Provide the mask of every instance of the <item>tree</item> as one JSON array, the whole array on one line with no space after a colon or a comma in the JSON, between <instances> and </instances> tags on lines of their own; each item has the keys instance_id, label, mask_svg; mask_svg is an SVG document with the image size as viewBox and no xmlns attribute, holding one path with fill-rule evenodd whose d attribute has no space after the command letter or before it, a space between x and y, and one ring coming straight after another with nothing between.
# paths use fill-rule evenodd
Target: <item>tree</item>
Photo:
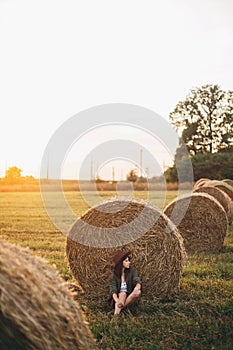
<instances>
[{"instance_id":1,"label":"tree","mask_svg":"<svg viewBox=\"0 0 233 350\"><path fill-rule=\"evenodd\" d=\"M127 181L133 182L133 183L137 181L138 178L137 171L136 169L132 169L127 175Z\"/></svg>"},{"instance_id":2,"label":"tree","mask_svg":"<svg viewBox=\"0 0 233 350\"><path fill-rule=\"evenodd\" d=\"M177 130L181 132L183 141L187 147L189 154L192 156L199 153L213 153L219 150L231 148L233 144L233 91L224 91L217 85L206 85L199 88L192 89L184 101L179 102L176 106L173 112L171 112L169 117L172 124Z\"/></svg>"},{"instance_id":3,"label":"tree","mask_svg":"<svg viewBox=\"0 0 233 350\"><path fill-rule=\"evenodd\" d=\"M193 157L192 158L192 162L194 174L194 179L197 180L200 178L206 178L220 180L228 178L229 179L233 179L233 152L217 152L213 154L199 154Z\"/></svg>"},{"instance_id":4,"label":"tree","mask_svg":"<svg viewBox=\"0 0 233 350\"><path fill-rule=\"evenodd\" d=\"M177 147L174 159L174 166L170 167L164 172L165 176L167 182L177 182L179 181L180 183L185 182L189 182L191 181L193 177L192 168L190 162L190 157L187 151L187 149L184 143L180 137L179 144L179 146Z\"/></svg>"},{"instance_id":5,"label":"tree","mask_svg":"<svg viewBox=\"0 0 233 350\"><path fill-rule=\"evenodd\" d=\"M194 181L195 181L201 178L206 178L220 180L228 178L229 179L233 179L233 151L220 151L212 154L208 153L200 153L192 157L191 158L192 165L193 169ZM176 158L174 165L165 171L166 182L184 182L189 181L189 175L187 170L190 169L189 164L187 164L187 157L184 156Z\"/></svg>"},{"instance_id":6,"label":"tree","mask_svg":"<svg viewBox=\"0 0 233 350\"><path fill-rule=\"evenodd\" d=\"M19 168L15 166L12 166L7 169L5 174L5 178L12 180L17 180L21 178L21 174L22 170Z\"/></svg>"},{"instance_id":7,"label":"tree","mask_svg":"<svg viewBox=\"0 0 233 350\"><path fill-rule=\"evenodd\" d=\"M173 166L166 169L164 173L165 178L168 183L171 183L178 182L177 170L175 164Z\"/></svg>"}]
</instances>

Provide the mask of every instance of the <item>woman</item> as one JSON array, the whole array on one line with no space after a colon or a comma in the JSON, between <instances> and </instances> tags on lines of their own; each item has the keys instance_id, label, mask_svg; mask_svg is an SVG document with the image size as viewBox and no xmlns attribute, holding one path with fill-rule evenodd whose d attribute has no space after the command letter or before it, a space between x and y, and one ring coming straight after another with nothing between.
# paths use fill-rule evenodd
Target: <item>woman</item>
<instances>
[{"instance_id":1,"label":"woman","mask_svg":"<svg viewBox=\"0 0 233 350\"><path fill-rule=\"evenodd\" d=\"M130 252L119 251L116 252L113 258L114 265L114 269L113 274L110 275L109 280L111 299L115 305L114 315L119 315L122 309L131 305L136 301L137 301L141 294L141 281L138 275L137 271L134 267L130 267L131 262L130 261Z\"/></svg>"}]
</instances>

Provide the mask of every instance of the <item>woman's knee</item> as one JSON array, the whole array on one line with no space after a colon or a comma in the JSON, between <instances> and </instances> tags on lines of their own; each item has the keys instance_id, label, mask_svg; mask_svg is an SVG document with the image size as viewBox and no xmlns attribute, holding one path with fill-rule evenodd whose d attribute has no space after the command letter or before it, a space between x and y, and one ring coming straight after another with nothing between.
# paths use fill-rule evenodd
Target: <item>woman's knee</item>
<instances>
[{"instance_id":1,"label":"woman's knee","mask_svg":"<svg viewBox=\"0 0 233 350\"><path fill-rule=\"evenodd\" d=\"M124 292L120 292L118 296L118 297L121 301L125 301L127 296L128 295Z\"/></svg>"},{"instance_id":2,"label":"woman's knee","mask_svg":"<svg viewBox=\"0 0 233 350\"><path fill-rule=\"evenodd\" d=\"M133 293L136 298L139 298L141 295L141 290L137 289L139 290L134 290Z\"/></svg>"}]
</instances>

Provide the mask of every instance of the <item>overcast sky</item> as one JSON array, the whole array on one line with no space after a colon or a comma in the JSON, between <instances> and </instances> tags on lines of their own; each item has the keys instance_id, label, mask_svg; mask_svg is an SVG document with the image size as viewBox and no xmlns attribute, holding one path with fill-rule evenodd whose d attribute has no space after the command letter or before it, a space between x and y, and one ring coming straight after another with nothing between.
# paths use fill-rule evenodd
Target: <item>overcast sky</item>
<instances>
[{"instance_id":1,"label":"overcast sky","mask_svg":"<svg viewBox=\"0 0 233 350\"><path fill-rule=\"evenodd\" d=\"M0 97L1 132L0 143L0 176L4 176L5 168L14 165L23 169L23 175L39 176L40 164L45 148L56 129L72 116L88 108L98 105L112 103L127 103L145 107L157 113L168 120L169 114L180 100L184 99L192 87L208 84L219 84L224 90L233 89L233 0L154 0L148 1L126 0L122 1L100 0L71 1L49 0L0 0ZM108 130L108 140L112 131ZM83 150L85 154L85 146L83 141ZM103 133L101 140L105 142ZM90 143L86 137L85 142Z\"/></svg>"}]
</instances>

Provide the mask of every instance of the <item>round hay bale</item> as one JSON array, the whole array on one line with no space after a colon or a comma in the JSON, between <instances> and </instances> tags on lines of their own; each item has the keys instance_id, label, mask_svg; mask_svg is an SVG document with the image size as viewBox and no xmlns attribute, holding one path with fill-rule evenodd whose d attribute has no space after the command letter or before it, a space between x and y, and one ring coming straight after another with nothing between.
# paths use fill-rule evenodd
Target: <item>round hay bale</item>
<instances>
[{"instance_id":1,"label":"round hay bale","mask_svg":"<svg viewBox=\"0 0 233 350\"><path fill-rule=\"evenodd\" d=\"M194 185L193 190L201 187L207 182L211 180L207 178L200 178L200 179L196 181Z\"/></svg>"},{"instance_id":2,"label":"round hay bale","mask_svg":"<svg viewBox=\"0 0 233 350\"><path fill-rule=\"evenodd\" d=\"M205 186L214 187L216 187L220 189L226 193L227 193L227 194L231 199L232 201L233 199L233 187L232 187L228 184L225 182L216 180L212 180L207 182L203 185Z\"/></svg>"},{"instance_id":3,"label":"round hay bale","mask_svg":"<svg viewBox=\"0 0 233 350\"><path fill-rule=\"evenodd\" d=\"M233 180L229 179L223 179L225 180L221 180L226 183L232 187L233 187Z\"/></svg>"},{"instance_id":4,"label":"round hay bale","mask_svg":"<svg viewBox=\"0 0 233 350\"><path fill-rule=\"evenodd\" d=\"M198 188L193 191L195 193L206 193L212 196L221 204L225 211L227 215L229 223L230 221L232 221L232 214L230 208L230 204L231 200L229 196L224 192L217 187L213 187L203 186L199 188Z\"/></svg>"},{"instance_id":5,"label":"round hay bale","mask_svg":"<svg viewBox=\"0 0 233 350\"><path fill-rule=\"evenodd\" d=\"M213 252L217 252L221 250L228 227L228 222L225 210L219 202L213 197L206 193L191 193L193 194L179 197L165 207L164 212L174 223L177 227L184 240L184 244L187 252L199 252L204 251ZM184 207L188 205L186 204L189 203L188 209L185 214L181 216Z\"/></svg>"},{"instance_id":6,"label":"round hay bale","mask_svg":"<svg viewBox=\"0 0 233 350\"><path fill-rule=\"evenodd\" d=\"M71 270L74 276L82 286L85 292L84 298L88 300L107 300L109 295L108 278L112 271L112 258L119 248L127 251L131 251L133 266L135 266L142 280L143 290L143 296L146 298L164 298L169 296L179 285L182 269L186 256L183 244L183 240L178 231L170 220L161 211L145 202L133 199L125 199L119 198L104 202L89 210L79 219L76 222L71 229L67 241L66 250L67 256ZM95 247L87 242L84 244L80 243L80 237L93 233L97 240L104 236L106 229L113 230L113 237L105 237L104 241L110 238L111 242L107 247ZM119 242L118 235L122 229L123 235Z\"/></svg>"},{"instance_id":7,"label":"round hay bale","mask_svg":"<svg viewBox=\"0 0 233 350\"><path fill-rule=\"evenodd\" d=\"M95 349L95 342L78 305L73 299L71 292L66 288L64 283L55 271L46 264L44 260L35 256L27 249L11 244L4 242L0 242L0 346L1 350L36 350L52 349L61 350L82 349Z\"/></svg>"}]
</instances>

